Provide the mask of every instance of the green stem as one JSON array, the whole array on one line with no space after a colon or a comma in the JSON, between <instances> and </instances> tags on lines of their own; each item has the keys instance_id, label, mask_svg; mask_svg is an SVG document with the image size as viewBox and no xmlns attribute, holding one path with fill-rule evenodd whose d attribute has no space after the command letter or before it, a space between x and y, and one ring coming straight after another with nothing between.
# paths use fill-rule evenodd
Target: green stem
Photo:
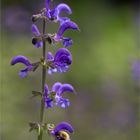
<instances>
[{"instance_id":1,"label":"green stem","mask_svg":"<svg viewBox=\"0 0 140 140\"><path fill-rule=\"evenodd\" d=\"M42 124L43 123L44 111L45 104L43 98L44 94L44 90L46 78L46 68L44 64L45 62L46 47L46 43L44 39L43 42L43 47L42 56L43 60L42 71L42 96L41 103L40 118L40 124ZM38 140L42 140L43 133L43 129L41 128L40 134L38 136ZM45 33L46 28L45 30L46 27L45 26L46 23L44 18L43 23L43 36Z\"/></svg>"}]
</instances>

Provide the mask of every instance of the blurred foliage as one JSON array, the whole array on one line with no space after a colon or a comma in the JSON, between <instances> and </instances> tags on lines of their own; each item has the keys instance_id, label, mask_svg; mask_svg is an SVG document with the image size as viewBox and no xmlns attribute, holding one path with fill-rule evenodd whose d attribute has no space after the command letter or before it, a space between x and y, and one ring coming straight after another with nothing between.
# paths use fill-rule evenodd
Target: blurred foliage
<instances>
[{"instance_id":1,"label":"blurred foliage","mask_svg":"<svg viewBox=\"0 0 140 140\"><path fill-rule=\"evenodd\" d=\"M101 1L73 1L64 0L73 8L73 15L69 16L80 26L81 32L69 31L64 35L73 37L74 42L74 46L69 49L73 55L73 64L71 67L69 72L64 74L56 74L52 76L48 76L47 81L51 85L58 80L62 82L68 82L74 85L78 93L78 96L69 95L72 105L68 110L58 109L58 108L46 110L46 121L49 122L57 123L64 120L72 123L75 129L75 133L71 139L74 140L112 140L137 140L138 138L139 122L138 109L139 93L138 81L134 81L132 78L131 63L132 60L137 59L137 54L138 50L136 42L136 27L138 24L138 18L134 10L129 3L123 3L123 6L116 6L108 0ZM18 78L18 71L21 69L22 65L10 66L10 61L13 56L18 55L24 55L34 62L41 58L41 50L34 48L31 44L31 36L30 29L31 25L30 18L32 13L36 12L42 4L38 5L40 1L30 2L26 0L18 1L2 0L3 17L2 36L1 40L2 42L0 46L1 52L0 74L1 82L0 106L1 110L0 129L0 136L2 140L13 140L36 139L36 135L35 132L31 133L28 132L28 122L37 121L39 117L39 101L36 99L31 99L31 90L40 90L41 84L41 69L39 69L34 73L30 73L28 77L24 79ZM11 5L28 9L26 14L30 17L25 16L21 19L14 21L16 26L11 26L4 21L8 21L5 16L5 13ZM56 30L58 26L48 25L48 31ZM10 17L14 17L15 12L10 12ZM44 134L44 139L52 140ZM24 24L18 28L19 21ZM24 26L23 29L28 29L28 31L22 30L22 26ZM54 51L54 48L49 48ZM59 47L63 47L60 44Z\"/></svg>"}]
</instances>

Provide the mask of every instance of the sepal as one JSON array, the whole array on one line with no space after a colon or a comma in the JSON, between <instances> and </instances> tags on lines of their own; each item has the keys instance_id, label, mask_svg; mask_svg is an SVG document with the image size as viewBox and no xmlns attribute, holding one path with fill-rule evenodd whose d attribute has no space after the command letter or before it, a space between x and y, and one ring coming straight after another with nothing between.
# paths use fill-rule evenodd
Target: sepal
<instances>
[{"instance_id":1,"label":"sepal","mask_svg":"<svg viewBox=\"0 0 140 140\"><path fill-rule=\"evenodd\" d=\"M41 19L41 14L35 14L37 15L32 15L31 20L33 21L31 22L36 22L40 17Z\"/></svg>"},{"instance_id":2,"label":"sepal","mask_svg":"<svg viewBox=\"0 0 140 140\"><path fill-rule=\"evenodd\" d=\"M30 126L29 132L34 131L32 130L37 130L40 126L40 124L35 122L29 122L29 128Z\"/></svg>"},{"instance_id":3,"label":"sepal","mask_svg":"<svg viewBox=\"0 0 140 140\"><path fill-rule=\"evenodd\" d=\"M55 126L55 125L50 123L48 124L47 125L47 129L50 135L50 132L54 130Z\"/></svg>"},{"instance_id":4,"label":"sepal","mask_svg":"<svg viewBox=\"0 0 140 140\"><path fill-rule=\"evenodd\" d=\"M38 96L42 96L42 93L38 91L32 91L32 96L33 94L32 98Z\"/></svg>"},{"instance_id":5,"label":"sepal","mask_svg":"<svg viewBox=\"0 0 140 140\"><path fill-rule=\"evenodd\" d=\"M40 62L34 62L36 63L32 63L33 69L32 70L33 72L36 71L37 67L38 68L40 64Z\"/></svg>"}]
</instances>

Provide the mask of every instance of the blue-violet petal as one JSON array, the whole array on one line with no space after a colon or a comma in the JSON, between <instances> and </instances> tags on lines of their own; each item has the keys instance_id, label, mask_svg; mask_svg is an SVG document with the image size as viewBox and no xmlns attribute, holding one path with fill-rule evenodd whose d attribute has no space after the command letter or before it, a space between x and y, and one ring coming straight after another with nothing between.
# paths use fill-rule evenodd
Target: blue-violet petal
<instances>
[{"instance_id":1,"label":"blue-violet petal","mask_svg":"<svg viewBox=\"0 0 140 140\"><path fill-rule=\"evenodd\" d=\"M73 133L74 131L73 127L68 123L66 122L62 122L56 126L54 130L55 134L59 133L58 132L63 130L64 131L68 131L69 133Z\"/></svg>"},{"instance_id":2,"label":"blue-violet petal","mask_svg":"<svg viewBox=\"0 0 140 140\"><path fill-rule=\"evenodd\" d=\"M31 65L31 64L28 58L24 56L17 56L13 57L13 58L11 62L11 65L14 65L18 63L22 63L27 66Z\"/></svg>"}]
</instances>

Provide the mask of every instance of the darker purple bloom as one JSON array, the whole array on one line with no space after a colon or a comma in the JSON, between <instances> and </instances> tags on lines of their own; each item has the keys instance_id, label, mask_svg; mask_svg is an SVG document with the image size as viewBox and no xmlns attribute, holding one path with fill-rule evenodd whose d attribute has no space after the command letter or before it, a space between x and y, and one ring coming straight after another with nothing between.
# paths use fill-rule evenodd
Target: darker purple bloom
<instances>
[{"instance_id":1,"label":"darker purple bloom","mask_svg":"<svg viewBox=\"0 0 140 140\"><path fill-rule=\"evenodd\" d=\"M44 97L44 99L46 107L47 108L51 108L55 105L60 107L63 108L68 108L66 107L70 106L70 102L69 99L64 98L62 97L63 93L68 92L75 93L73 86L69 84L63 84L59 82L56 82L52 87L51 91L50 92L47 85L45 85L44 94L45 92Z\"/></svg>"},{"instance_id":2,"label":"darker purple bloom","mask_svg":"<svg viewBox=\"0 0 140 140\"><path fill-rule=\"evenodd\" d=\"M54 134L56 134L60 131L66 131L70 133L73 133L74 131L73 127L68 123L66 122L61 122L61 123L57 125L54 129Z\"/></svg>"},{"instance_id":3,"label":"darker purple bloom","mask_svg":"<svg viewBox=\"0 0 140 140\"><path fill-rule=\"evenodd\" d=\"M32 71L33 67L29 60L27 60L29 59L24 56L16 56L14 57L13 58L11 62L11 65L16 65L14 64L20 63L24 64L26 67L26 68L21 70L19 73L20 77L24 78L25 77L26 77L29 71Z\"/></svg>"},{"instance_id":4,"label":"darker purple bloom","mask_svg":"<svg viewBox=\"0 0 140 140\"><path fill-rule=\"evenodd\" d=\"M69 69L69 65L71 65L72 61L72 57L70 52L65 48L62 48L58 49L58 50L54 56L53 55L51 52L48 52L47 59L49 68L48 69L48 73L51 74L56 72L61 73L65 72Z\"/></svg>"},{"instance_id":5,"label":"darker purple bloom","mask_svg":"<svg viewBox=\"0 0 140 140\"><path fill-rule=\"evenodd\" d=\"M63 12L67 12L65 13L71 14L72 12L71 8L66 4L62 3L57 5L55 8L51 9L50 8L50 3L51 1L50 0L46 0L46 15L50 20L55 21L55 22L60 21L60 24L62 22L63 18L64 17L60 17L60 14Z\"/></svg>"},{"instance_id":6,"label":"darker purple bloom","mask_svg":"<svg viewBox=\"0 0 140 140\"><path fill-rule=\"evenodd\" d=\"M34 24L32 24L32 31L35 37L32 39L32 43L35 47L39 48L43 46L42 37L41 39L41 34L38 29L36 25Z\"/></svg>"},{"instance_id":7,"label":"darker purple bloom","mask_svg":"<svg viewBox=\"0 0 140 140\"><path fill-rule=\"evenodd\" d=\"M50 133L55 139L56 140L70 140L70 137L68 133L73 133L74 131L73 127L68 123L66 122L62 122L58 124L54 129L50 131Z\"/></svg>"},{"instance_id":8,"label":"darker purple bloom","mask_svg":"<svg viewBox=\"0 0 140 140\"><path fill-rule=\"evenodd\" d=\"M71 38L63 37L63 33L64 34L66 30L72 29L75 30L79 30L79 28L77 24L69 20L67 20L62 23L64 24L61 24L56 35L55 34L54 40L57 42L63 41L63 45L66 47L68 47L72 45L73 43L72 39Z\"/></svg>"}]
</instances>

